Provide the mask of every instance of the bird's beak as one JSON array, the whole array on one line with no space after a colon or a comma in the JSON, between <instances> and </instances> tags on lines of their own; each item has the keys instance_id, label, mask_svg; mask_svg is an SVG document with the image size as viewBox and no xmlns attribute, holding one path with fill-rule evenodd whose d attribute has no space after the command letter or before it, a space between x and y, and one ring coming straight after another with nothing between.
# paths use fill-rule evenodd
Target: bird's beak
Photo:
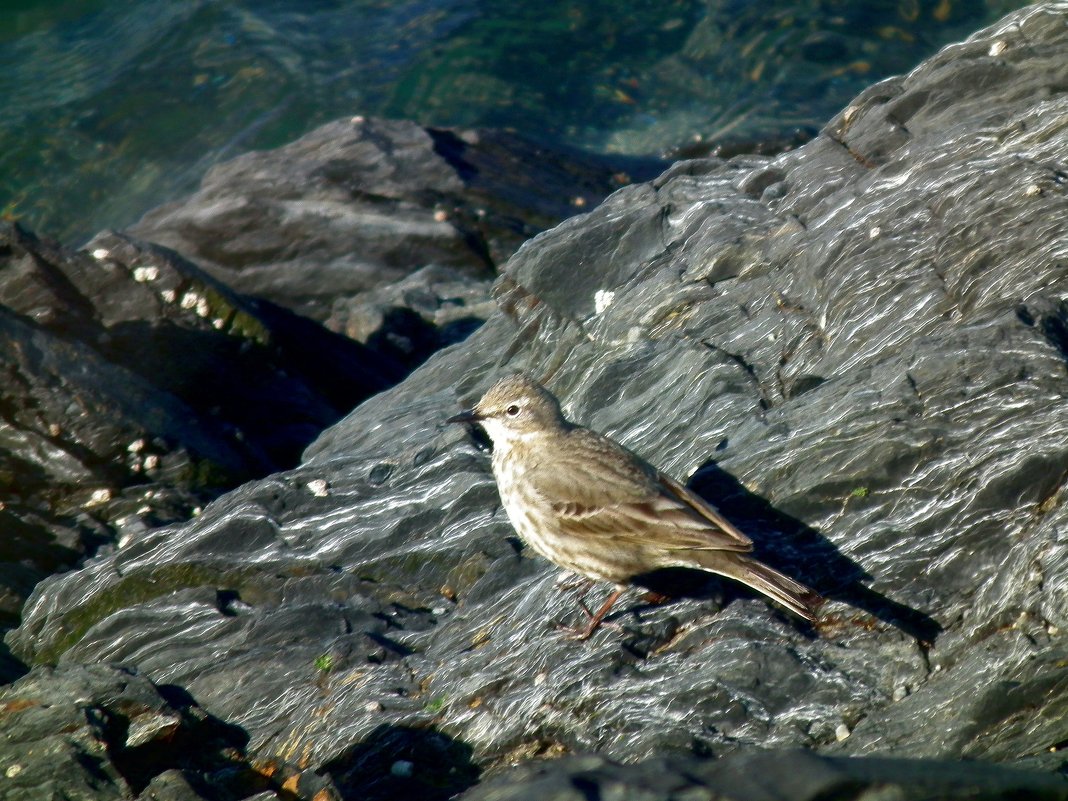
<instances>
[{"instance_id":1,"label":"bird's beak","mask_svg":"<svg viewBox=\"0 0 1068 801\"><path fill-rule=\"evenodd\" d=\"M462 412L446 420L447 423L477 423L484 419L476 410L473 409Z\"/></svg>"}]
</instances>

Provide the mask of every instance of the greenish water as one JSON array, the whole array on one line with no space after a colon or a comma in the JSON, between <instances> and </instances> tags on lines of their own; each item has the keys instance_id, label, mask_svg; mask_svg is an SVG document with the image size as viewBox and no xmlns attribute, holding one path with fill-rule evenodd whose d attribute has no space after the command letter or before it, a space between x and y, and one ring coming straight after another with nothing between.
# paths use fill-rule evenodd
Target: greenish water
<instances>
[{"instance_id":1,"label":"greenish water","mask_svg":"<svg viewBox=\"0 0 1068 801\"><path fill-rule=\"evenodd\" d=\"M101 2L97 0L41 0L0 5L0 210L40 233L76 244L101 228L128 225L150 207L192 190L209 165L246 151L280 145L330 119L356 114L402 117L439 125L492 125L592 150L642 154L661 153L701 140L759 141L815 130L860 90L884 76L907 71L945 43L956 41L1024 3L987 0L804 3L670 0L547 0L492 3L469 0L355 0L351 2L272 0Z\"/></svg>"}]
</instances>

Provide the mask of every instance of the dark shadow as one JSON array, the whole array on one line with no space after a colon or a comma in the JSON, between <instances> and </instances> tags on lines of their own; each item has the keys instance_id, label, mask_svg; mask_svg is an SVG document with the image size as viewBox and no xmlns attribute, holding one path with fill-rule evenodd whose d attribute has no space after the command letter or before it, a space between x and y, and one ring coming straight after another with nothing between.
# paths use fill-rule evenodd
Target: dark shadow
<instances>
[{"instance_id":1,"label":"dark shadow","mask_svg":"<svg viewBox=\"0 0 1068 801\"><path fill-rule=\"evenodd\" d=\"M4 685L12 683L27 673L29 669L23 662L13 655L7 645L3 642L2 637L3 631L0 629L0 685Z\"/></svg>"},{"instance_id":2,"label":"dark shadow","mask_svg":"<svg viewBox=\"0 0 1068 801\"><path fill-rule=\"evenodd\" d=\"M195 329L166 320L121 322L109 328L107 344L99 350L110 361L140 375L148 384L142 401L150 412L172 421L177 415L175 397L195 414L187 430L152 431L200 453L197 436L206 436L240 450L244 473L227 477L227 487L298 464L303 450L323 431L368 397L391 386L407 373L394 360L265 302L246 298L263 322L265 343L219 331ZM159 412L152 404L164 405Z\"/></svg>"},{"instance_id":3,"label":"dark shadow","mask_svg":"<svg viewBox=\"0 0 1068 801\"><path fill-rule=\"evenodd\" d=\"M103 705L100 710L105 742L111 762L136 793L140 793L157 777L166 771L178 771L195 789L210 791L215 798L219 787L229 791L224 797L239 797L271 789L271 781L252 766L243 755L250 738L244 729L215 717L199 707L185 688L175 685L156 685L157 690L177 717L169 731L161 730L157 736L131 738L137 743L131 746L129 730L132 723L121 704Z\"/></svg>"},{"instance_id":4,"label":"dark shadow","mask_svg":"<svg viewBox=\"0 0 1068 801\"><path fill-rule=\"evenodd\" d=\"M860 565L844 555L822 534L793 517L777 510L766 500L750 492L733 477L710 460L695 473L688 484L690 489L713 505L754 540L754 557L813 588L826 598L842 602L859 609L913 637L924 647L931 646L943 629L940 623L924 612L894 601L864 585L873 578ZM675 597L697 597L722 596L725 602L737 597L746 597L750 591L735 582L717 580L711 591L707 574L699 571L673 569L646 574L638 583L656 592ZM800 627L816 633L814 627L794 617Z\"/></svg>"},{"instance_id":5,"label":"dark shadow","mask_svg":"<svg viewBox=\"0 0 1068 801\"><path fill-rule=\"evenodd\" d=\"M324 764L319 772L329 776L344 799L364 801L445 801L477 783L481 771L472 760L473 750L469 745L433 729L384 724L371 731L362 742L347 749L339 756Z\"/></svg>"}]
</instances>

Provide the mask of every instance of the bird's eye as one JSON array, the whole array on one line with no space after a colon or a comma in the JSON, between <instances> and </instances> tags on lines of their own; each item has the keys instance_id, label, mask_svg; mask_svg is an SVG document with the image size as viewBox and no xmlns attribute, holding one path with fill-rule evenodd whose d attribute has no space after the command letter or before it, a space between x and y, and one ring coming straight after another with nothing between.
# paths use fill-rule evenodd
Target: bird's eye
<instances>
[{"instance_id":1,"label":"bird's eye","mask_svg":"<svg viewBox=\"0 0 1068 801\"><path fill-rule=\"evenodd\" d=\"M518 415L520 411L520 406L513 404L506 408L506 414L511 417L514 417Z\"/></svg>"}]
</instances>

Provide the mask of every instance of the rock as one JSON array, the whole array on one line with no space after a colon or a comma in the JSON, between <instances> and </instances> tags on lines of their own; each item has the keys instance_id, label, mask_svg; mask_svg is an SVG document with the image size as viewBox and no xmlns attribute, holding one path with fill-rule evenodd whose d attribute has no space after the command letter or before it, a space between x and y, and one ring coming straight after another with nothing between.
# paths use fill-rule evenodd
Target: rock
<instances>
[{"instance_id":1,"label":"rock","mask_svg":"<svg viewBox=\"0 0 1068 801\"><path fill-rule=\"evenodd\" d=\"M469 338L434 355L401 384L366 401L307 448L302 465L230 491L191 522L140 533L83 568L39 583L7 645L28 663L134 664L153 682L183 687L209 713L248 732L250 753L324 771L343 793L354 792L354 776L392 793L390 782L436 777L444 797L516 762L575 753L626 763L682 755L744 758L753 748L815 750L814 762L759 762L768 797L787 797L797 769L810 787L841 789L896 775L894 766L821 757L904 755L942 761L971 758L1064 773L1068 682L1065 466L1068 462L1068 271L1065 266L1068 135L1068 13L1062 3L1030 6L859 97L811 143L781 156L681 162L651 183L621 189L596 209L532 239L512 257L494 291L501 310ZM654 606L629 593L609 627L584 644L564 638L555 625L582 619L572 593L557 590L557 570L523 550L501 512L485 452L446 419L513 367L529 370L555 390L571 417L617 438L695 488L755 539L760 557L831 598L813 630L736 586L673 575L654 577L682 598ZM973 777L996 788L1051 786L978 766ZM431 756L391 744L396 731L427 733ZM923 766L911 766L898 784L916 798L927 779ZM940 764L928 766L940 788L959 774Z\"/></svg>"},{"instance_id":2,"label":"rock","mask_svg":"<svg viewBox=\"0 0 1068 801\"><path fill-rule=\"evenodd\" d=\"M260 773L243 757L244 733L210 716L175 689L159 688L134 671L114 666L98 665L35 669L14 684L0 690L0 797L7 799L128 799L134 797L176 801L225 798L244 798L272 786L271 778Z\"/></svg>"},{"instance_id":3,"label":"rock","mask_svg":"<svg viewBox=\"0 0 1068 801\"><path fill-rule=\"evenodd\" d=\"M868 801L885 798L897 801L1001 801L1014 798L1053 801L1068 798L1068 783L1061 778L984 764L880 758L826 758L803 750L787 751L746 751L715 760L681 757L652 759L637 765L621 765L597 756L574 757L524 766L461 795L462 801L523 801L532 797L545 801L584 801L591 798L621 798L654 801L685 798L731 801L816 801L831 798L841 801ZM790 777L785 792L778 791L769 777Z\"/></svg>"},{"instance_id":4,"label":"rock","mask_svg":"<svg viewBox=\"0 0 1068 801\"><path fill-rule=\"evenodd\" d=\"M539 145L517 134L497 130L426 128L409 121L357 117L328 123L281 149L246 154L211 169L193 197L152 210L129 230L134 235L173 248L234 288L269 300L321 321L329 319L339 303L395 282L425 267L449 268L470 279L487 280L526 239L565 218L593 207L622 183L654 176L665 164L651 159L615 159Z\"/></svg>"},{"instance_id":5,"label":"rock","mask_svg":"<svg viewBox=\"0 0 1068 801\"><path fill-rule=\"evenodd\" d=\"M118 235L99 236L94 256L59 248L9 224L0 233L0 364L5 386L0 424L0 626L16 624L23 600L42 576L75 567L84 556L119 536L183 518L226 488L295 463L304 446L348 407L401 377L399 364L269 303L240 296L169 251Z\"/></svg>"},{"instance_id":6,"label":"rock","mask_svg":"<svg viewBox=\"0 0 1068 801\"><path fill-rule=\"evenodd\" d=\"M354 298L338 298L326 326L414 368L441 348L463 341L497 309L492 297L492 282L472 280L453 268L430 266L396 282L358 295Z\"/></svg>"}]
</instances>

